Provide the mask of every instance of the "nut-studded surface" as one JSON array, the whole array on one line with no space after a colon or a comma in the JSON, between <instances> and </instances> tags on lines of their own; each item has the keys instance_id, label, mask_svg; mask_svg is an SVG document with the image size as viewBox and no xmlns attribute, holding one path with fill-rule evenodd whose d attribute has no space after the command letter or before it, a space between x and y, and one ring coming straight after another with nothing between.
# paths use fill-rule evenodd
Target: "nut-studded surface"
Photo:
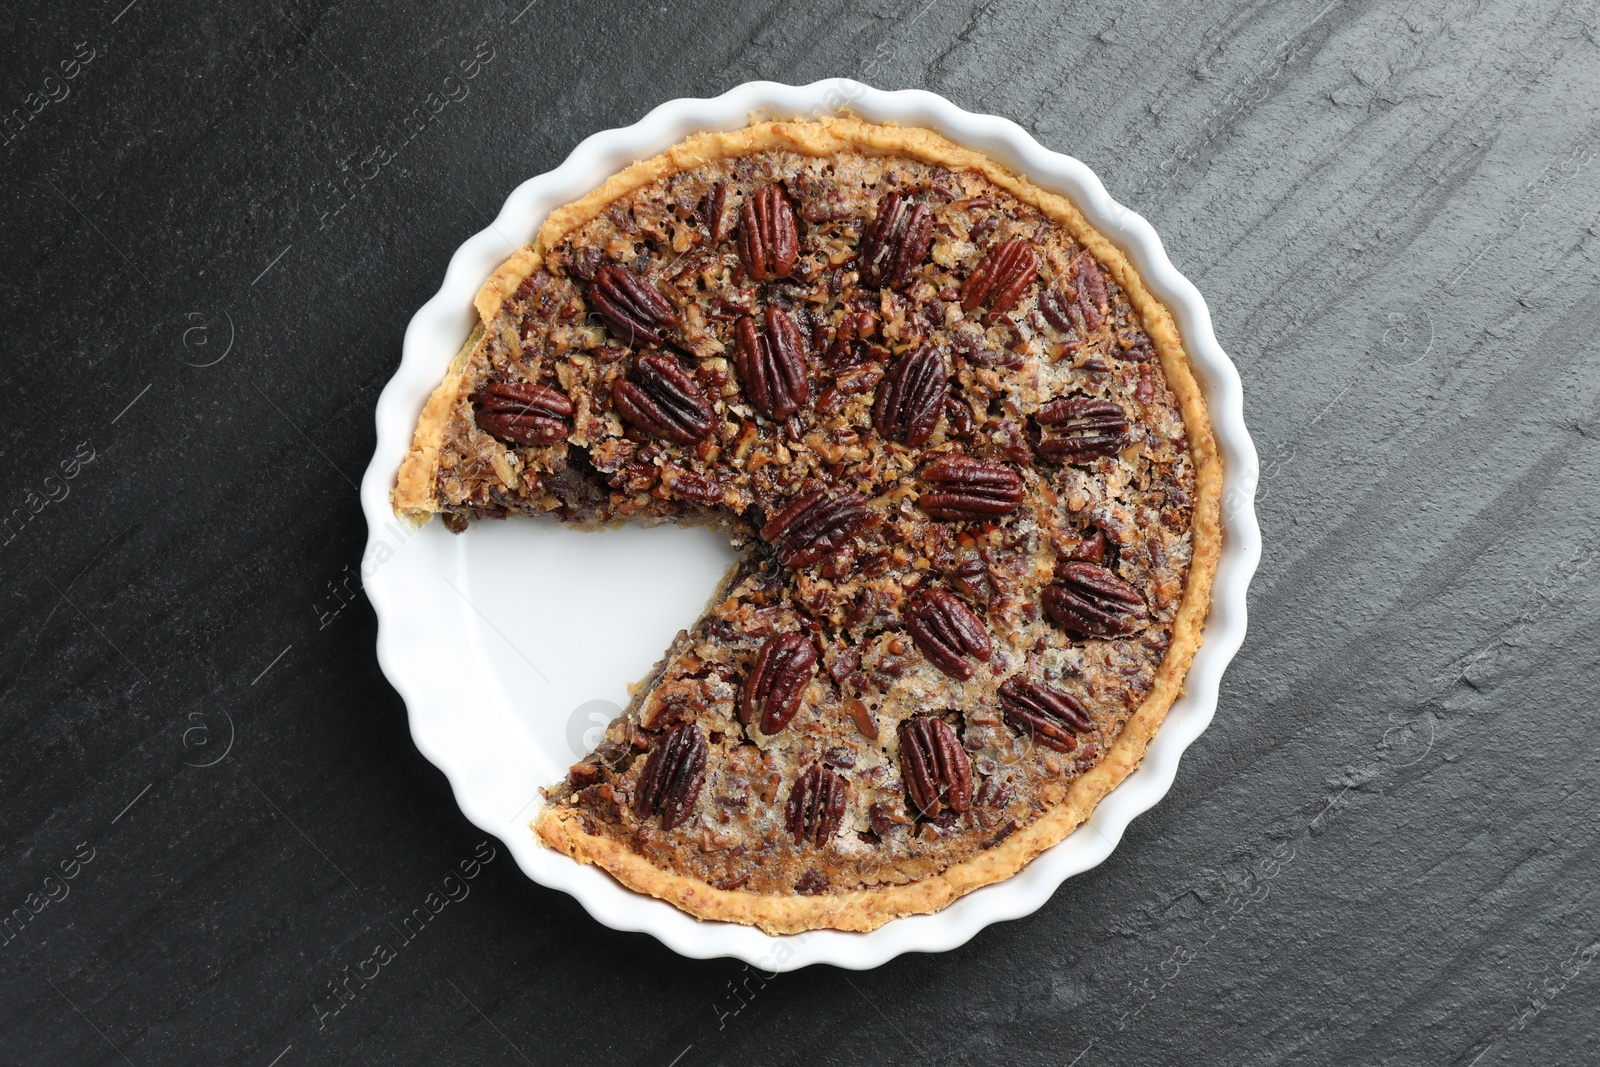
<instances>
[{"instance_id":1,"label":"nut-studded surface","mask_svg":"<svg viewBox=\"0 0 1600 1067\"><path fill-rule=\"evenodd\" d=\"M496 382L539 383L572 398L571 432L561 443L522 446L482 431L467 412L447 424L434 490L455 528L471 516L545 512L581 524L633 519L714 522L750 551L718 602L674 646L600 745L549 800L650 864L725 889L812 897L919 881L994 847L1062 802L1074 780L1098 763L1147 694L1167 650L1190 563L1195 475L1180 411L1128 296L1072 236L980 175L896 157L844 154L819 159L774 149L684 170L634 191L567 236L502 304L468 370L471 392ZM706 744L704 782L678 822L652 813L650 759L687 723Z\"/></svg>"}]
</instances>

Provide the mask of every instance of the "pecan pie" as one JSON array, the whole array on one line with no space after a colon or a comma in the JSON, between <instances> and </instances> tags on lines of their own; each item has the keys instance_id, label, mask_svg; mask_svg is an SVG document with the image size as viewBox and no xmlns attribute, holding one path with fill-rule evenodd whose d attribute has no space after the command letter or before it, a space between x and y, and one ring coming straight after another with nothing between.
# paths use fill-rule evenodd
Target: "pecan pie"
<instances>
[{"instance_id":1,"label":"pecan pie","mask_svg":"<svg viewBox=\"0 0 1600 1067\"><path fill-rule=\"evenodd\" d=\"M1132 768L1179 691L1199 639L1219 545L1220 463L1202 398L1172 319L1122 254L1066 200L931 132L828 118L696 136L552 214L535 241L491 276L476 301L482 322L424 409L392 498L397 512L419 522L438 512L457 533L473 518L529 514L588 526L633 521L713 524L746 550L706 614L676 640L597 748L551 789L534 829L548 845L698 916L753 924L774 933L820 928L869 930L897 916L930 911L1013 873L1072 830Z\"/></svg>"}]
</instances>

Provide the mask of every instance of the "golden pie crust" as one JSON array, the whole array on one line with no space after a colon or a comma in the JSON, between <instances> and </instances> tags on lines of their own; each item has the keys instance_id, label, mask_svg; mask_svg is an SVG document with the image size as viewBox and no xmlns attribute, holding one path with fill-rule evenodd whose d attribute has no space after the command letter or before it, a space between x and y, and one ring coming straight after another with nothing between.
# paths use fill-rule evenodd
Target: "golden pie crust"
<instances>
[{"instance_id":1,"label":"golden pie crust","mask_svg":"<svg viewBox=\"0 0 1600 1067\"><path fill-rule=\"evenodd\" d=\"M546 809L531 825L546 844L582 863L597 864L631 889L662 899L698 917L753 925L775 935L817 929L869 931L899 917L936 911L975 889L1009 878L1046 849L1062 840L1090 815L1097 803L1139 765L1150 739L1177 698L1201 638L1221 543L1220 506L1222 464L1201 391L1169 310L1152 294L1120 249L1093 227L1067 198L1042 189L976 151L964 148L929 130L880 125L843 117L801 122L763 122L741 130L696 135L656 157L633 164L584 197L551 213L532 243L506 260L481 288L474 302L484 325L565 236L601 214L611 203L663 178L710 162L775 149L822 158L843 152L908 157L957 171L975 171L1060 226L1086 248L1125 292L1151 341L1182 418L1195 474L1191 561L1168 647L1147 693L1100 762L1072 782L1064 799L990 849L915 882L816 895L720 890L697 878L660 868L618 841L586 832L573 810ZM477 327L421 413L411 449L400 468L392 499L396 513L420 524L440 509L434 495L441 445L449 419L466 389L465 367L485 327Z\"/></svg>"}]
</instances>

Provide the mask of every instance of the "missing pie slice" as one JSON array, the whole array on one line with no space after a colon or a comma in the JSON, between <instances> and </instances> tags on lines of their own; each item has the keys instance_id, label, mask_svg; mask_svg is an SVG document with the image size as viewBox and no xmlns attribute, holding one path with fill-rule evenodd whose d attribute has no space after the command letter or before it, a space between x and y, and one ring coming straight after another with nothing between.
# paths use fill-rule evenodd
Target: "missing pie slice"
<instances>
[{"instance_id":1,"label":"missing pie slice","mask_svg":"<svg viewBox=\"0 0 1600 1067\"><path fill-rule=\"evenodd\" d=\"M700 135L614 176L595 192L553 213L536 239L490 277L476 300L482 323L425 407L392 495L396 512L419 522L437 513L458 533L471 519L525 514L586 525L641 521L712 524L746 551L707 613L674 643L596 748L551 790L533 829L550 846L699 917L748 923L777 934L819 928L868 931L896 917L940 909L973 889L1008 877L1067 834L1134 768L1182 685L1202 632L1219 545L1219 459L1201 394L1172 319L1124 257L1070 202L933 133L836 118Z\"/></svg>"}]
</instances>

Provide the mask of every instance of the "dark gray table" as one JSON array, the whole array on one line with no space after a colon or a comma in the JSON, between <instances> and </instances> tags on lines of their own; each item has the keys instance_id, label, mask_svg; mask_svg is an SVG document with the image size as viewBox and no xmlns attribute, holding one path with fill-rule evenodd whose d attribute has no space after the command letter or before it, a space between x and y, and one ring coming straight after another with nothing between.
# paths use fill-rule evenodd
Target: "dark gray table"
<instances>
[{"instance_id":1,"label":"dark gray table","mask_svg":"<svg viewBox=\"0 0 1600 1067\"><path fill-rule=\"evenodd\" d=\"M0 790L0 1063L37 1064L1003 1063L1592 1063L1600 1010L1595 692L1599 603L1600 17L1595 4L1424 2L1178 6L898 0L868 5L595 5L497 0L396 8L99 1L7 11L0 49L4 367ZM937 90L967 108L1004 114L1095 168L1116 196L1148 217L1211 304L1219 337L1240 367L1263 465L1259 509L1268 550L1252 593L1252 635L1226 679L1215 724L1187 755L1172 793L1099 869L1069 882L1034 916L988 929L962 949L853 974L822 967L766 980L736 962L686 962L646 937L604 930L566 896L532 885L458 813L444 779L412 748L402 705L375 666L373 617L354 575L365 536L353 486L373 450L372 405L395 366L407 317L436 289L449 255L522 179L556 165L577 141L677 95L711 95L751 77L803 81L834 74ZM477 852L478 877L368 982L374 946Z\"/></svg>"}]
</instances>

